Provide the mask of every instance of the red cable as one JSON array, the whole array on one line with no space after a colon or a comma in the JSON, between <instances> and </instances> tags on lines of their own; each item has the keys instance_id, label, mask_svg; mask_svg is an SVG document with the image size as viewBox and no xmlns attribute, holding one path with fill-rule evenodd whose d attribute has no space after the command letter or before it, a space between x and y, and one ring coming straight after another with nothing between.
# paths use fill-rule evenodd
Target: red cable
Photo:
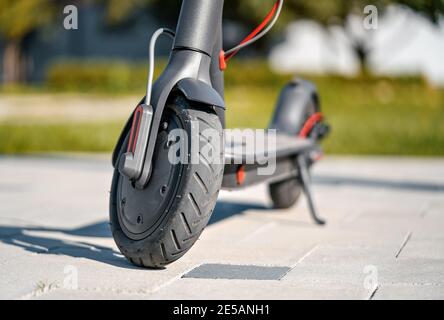
<instances>
[{"instance_id":1,"label":"red cable","mask_svg":"<svg viewBox=\"0 0 444 320\"><path fill-rule=\"evenodd\" d=\"M304 124L299 134L299 137L304 138L306 138L310 133L314 126L323 119L323 117L322 113L318 112L310 116Z\"/></svg>"},{"instance_id":2,"label":"red cable","mask_svg":"<svg viewBox=\"0 0 444 320\"><path fill-rule=\"evenodd\" d=\"M272 19L274 16L279 6L279 4L280 0L277 0L270 12L269 12L265 18L258 27L251 32L247 37L242 40L240 44L242 44L250 40L260 33ZM226 62L236 54L240 50L237 50L227 55L222 51L221 50L220 57L220 69L223 70L226 68Z\"/></svg>"}]
</instances>

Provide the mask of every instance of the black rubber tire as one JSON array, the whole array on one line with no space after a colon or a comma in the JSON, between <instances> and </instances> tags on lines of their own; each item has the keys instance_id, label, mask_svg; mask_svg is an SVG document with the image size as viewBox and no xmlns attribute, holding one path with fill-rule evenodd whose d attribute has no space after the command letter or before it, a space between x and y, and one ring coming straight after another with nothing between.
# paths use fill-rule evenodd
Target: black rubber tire
<instances>
[{"instance_id":1,"label":"black rubber tire","mask_svg":"<svg viewBox=\"0 0 444 320\"><path fill-rule=\"evenodd\" d=\"M291 207L296 204L300 197L302 193L302 189L301 182L296 177L291 179L285 180L269 184L268 189L269 189L269 193L273 203L273 207L277 209L287 209ZM313 114L320 111L319 103L313 97L310 104L306 110L305 119L306 120ZM301 128L296 131L299 132Z\"/></svg>"},{"instance_id":2,"label":"black rubber tire","mask_svg":"<svg viewBox=\"0 0 444 320\"><path fill-rule=\"evenodd\" d=\"M110 201L110 221L113 237L120 251L130 262L139 267L152 268L162 267L179 259L192 247L206 226L214 209L223 178L223 147L218 156L222 157L220 164L210 163L199 153L199 164L176 164L182 166L182 173L176 193L169 208L163 217L161 222L153 232L141 240L133 240L126 236L119 223L117 208L117 186L120 174L118 170L114 170ZM190 135L191 121L199 121L200 149L203 143L211 143L210 139L204 136L203 130L210 128L217 131L223 140L222 127L218 116L207 107L193 106L181 96L174 99L166 108L172 109L181 120L185 129ZM127 141L122 147L121 154L126 149Z\"/></svg>"},{"instance_id":3,"label":"black rubber tire","mask_svg":"<svg viewBox=\"0 0 444 320\"><path fill-rule=\"evenodd\" d=\"M299 181L295 178L294 178L274 183L269 184L269 191L273 204L274 208L279 209L286 209L292 207L298 200L302 192L302 188Z\"/></svg>"}]
</instances>

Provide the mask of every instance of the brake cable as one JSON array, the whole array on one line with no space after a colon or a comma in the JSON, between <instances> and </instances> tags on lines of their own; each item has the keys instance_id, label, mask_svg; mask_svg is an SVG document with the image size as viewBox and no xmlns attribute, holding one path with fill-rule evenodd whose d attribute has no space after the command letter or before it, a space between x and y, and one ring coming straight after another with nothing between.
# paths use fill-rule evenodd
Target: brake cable
<instances>
[{"instance_id":1,"label":"brake cable","mask_svg":"<svg viewBox=\"0 0 444 320\"><path fill-rule=\"evenodd\" d=\"M152 88L154 75L155 49L156 43L158 38L163 34L167 35L174 40L175 32L167 28L160 28L154 32L150 39L149 48L149 66L147 83L145 101L145 105L150 105L151 101Z\"/></svg>"},{"instance_id":2,"label":"brake cable","mask_svg":"<svg viewBox=\"0 0 444 320\"><path fill-rule=\"evenodd\" d=\"M225 52L222 49L219 56L219 64L221 70L225 70L227 66L227 61L231 58L240 50L245 47L250 45L258 40L268 33L274 25L278 19L280 15L283 5L284 0L277 0L271 10L264 19L259 26L255 29L236 46L230 49Z\"/></svg>"}]
</instances>

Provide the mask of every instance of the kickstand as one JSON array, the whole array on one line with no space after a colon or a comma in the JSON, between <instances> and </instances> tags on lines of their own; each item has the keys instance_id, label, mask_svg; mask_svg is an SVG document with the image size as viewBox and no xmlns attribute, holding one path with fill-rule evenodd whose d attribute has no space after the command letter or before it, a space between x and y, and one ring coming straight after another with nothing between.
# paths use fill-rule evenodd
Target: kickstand
<instances>
[{"instance_id":1,"label":"kickstand","mask_svg":"<svg viewBox=\"0 0 444 320\"><path fill-rule=\"evenodd\" d=\"M308 169L306 161L304 154L297 156L297 162L300 174L300 179L306 198L308 206L309 211L313 219L316 223L320 225L325 225L326 221L320 217L315 207L314 202L313 195L311 189L311 183Z\"/></svg>"}]
</instances>

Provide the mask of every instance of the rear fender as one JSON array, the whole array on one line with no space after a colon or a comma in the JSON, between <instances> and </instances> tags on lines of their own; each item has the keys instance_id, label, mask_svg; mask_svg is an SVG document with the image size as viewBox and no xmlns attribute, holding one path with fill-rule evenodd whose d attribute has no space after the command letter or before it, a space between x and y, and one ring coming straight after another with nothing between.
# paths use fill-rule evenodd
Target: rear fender
<instances>
[{"instance_id":1,"label":"rear fender","mask_svg":"<svg viewBox=\"0 0 444 320\"><path fill-rule=\"evenodd\" d=\"M306 120L309 116L315 113L320 112L320 108L318 94L315 85L308 81L301 79L294 79L284 87L281 92L274 113L272 120L269 126L270 129L276 129L277 131L291 135L298 135Z\"/></svg>"}]
</instances>

